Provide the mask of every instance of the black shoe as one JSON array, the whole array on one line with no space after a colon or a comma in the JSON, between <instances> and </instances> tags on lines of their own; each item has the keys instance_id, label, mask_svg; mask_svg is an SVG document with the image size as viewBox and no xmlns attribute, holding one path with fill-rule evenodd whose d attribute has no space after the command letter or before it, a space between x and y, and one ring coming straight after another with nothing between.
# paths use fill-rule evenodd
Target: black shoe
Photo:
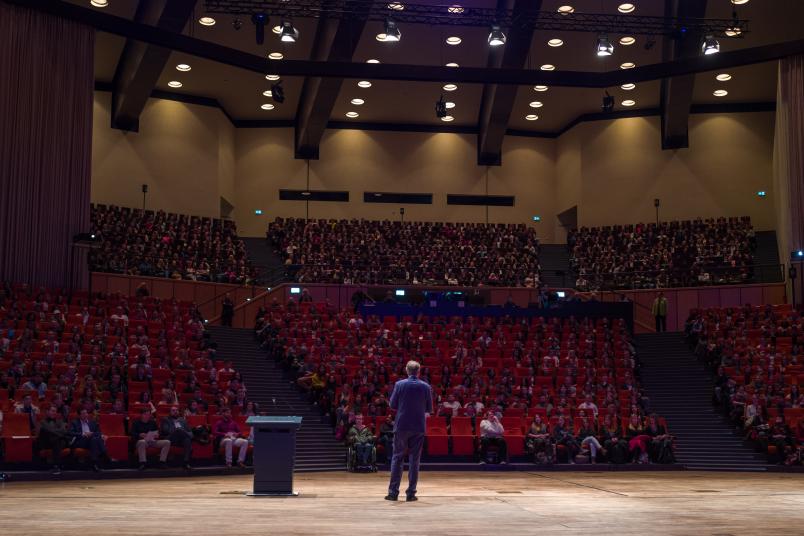
<instances>
[{"instance_id":1,"label":"black shoe","mask_svg":"<svg viewBox=\"0 0 804 536\"><path fill-rule=\"evenodd\" d=\"M97 473L102 472L102 470L98 464L96 463L92 465L92 470Z\"/></svg>"},{"instance_id":2,"label":"black shoe","mask_svg":"<svg viewBox=\"0 0 804 536\"><path fill-rule=\"evenodd\" d=\"M189 462L187 462L183 464L183 468L187 471L191 471L192 469L192 467Z\"/></svg>"},{"instance_id":3,"label":"black shoe","mask_svg":"<svg viewBox=\"0 0 804 536\"><path fill-rule=\"evenodd\" d=\"M57 476L57 475L61 475L62 472L59 466L58 465L54 465L53 470L52 468L51 474Z\"/></svg>"},{"instance_id":4,"label":"black shoe","mask_svg":"<svg viewBox=\"0 0 804 536\"><path fill-rule=\"evenodd\" d=\"M418 497L417 499L416 495L407 495L406 498L406 502L411 502L418 501Z\"/></svg>"},{"instance_id":5,"label":"black shoe","mask_svg":"<svg viewBox=\"0 0 804 536\"><path fill-rule=\"evenodd\" d=\"M159 468L163 470L164 470L168 468L167 462L161 461L159 463Z\"/></svg>"},{"instance_id":6,"label":"black shoe","mask_svg":"<svg viewBox=\"0 0 804 536\"><path fill-rule=\"evenodd\" d=\"M397 501L398 499L398 495L395 495L389 494L385 496L384 499L390 501Z\"/></svg>"},{"instance_id":7,"label":"black shoe","mask_svg":"<svg viewBox=\"0 0 804 536\"><path fill-rule=\"evenodd\" d=\"M139 471L145 471L146 469L146 464L144 463L140 463L137 469Z\"/></svg>"}]
</instances>

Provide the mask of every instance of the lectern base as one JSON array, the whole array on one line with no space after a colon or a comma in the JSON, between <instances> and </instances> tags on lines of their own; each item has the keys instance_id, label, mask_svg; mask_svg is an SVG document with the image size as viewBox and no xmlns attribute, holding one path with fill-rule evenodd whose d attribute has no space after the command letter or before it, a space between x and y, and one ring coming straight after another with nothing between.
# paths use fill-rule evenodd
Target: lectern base
<instances>
[{"instance_id":1,"label":"lectern base","mask_svg":"<svg viewBox=\"0 0 804 536\"><path fill-rule=\"evenodd\" d=\"M298 491L293 492L250 492L246 493L246 496L261 497L295 497L300 495Z\"/></svg>"}]
</instances>

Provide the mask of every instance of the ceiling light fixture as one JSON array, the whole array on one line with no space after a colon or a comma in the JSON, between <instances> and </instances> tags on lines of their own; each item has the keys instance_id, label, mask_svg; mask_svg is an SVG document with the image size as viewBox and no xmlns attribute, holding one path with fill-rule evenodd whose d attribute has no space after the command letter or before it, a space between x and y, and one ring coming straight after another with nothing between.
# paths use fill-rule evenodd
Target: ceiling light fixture
<instances>
[{"instance_id":1,"label":"ceiling light fixture","mask_svg":"<svg viewBox=\"0 0 804 536\"><path fill-rule=\"evenodd\" d=\"M287 21L283 21L280 36L280 41L284 43L295 43L299 37L299 33L298 29L293 26L291 22L286 20Z\"/></svg>"},{"instance_id":2,"label":"ceiling light fixture","mask_svg":"<svg viewBox=\"0 0 804 536\"><path fill-rule=\"evenodd\" d=\"M387 8L393 10L397 11L401 11L404 10L404 4L400 2L391 2L387 4Z\"/></svg>"},{"instance_id":3,"label":"ceiling light fixture","mask_svg":"<svg viewBox=\"0 0 804 536\"><path fill-rule=\"evenodd\" d=\"M506 41L506 35L502 32L501 27L497 24L493 24L490 29L487 41L490 46L495 47L504 45Z\"/></svg>"},{"instance_id":4,"label":"ceiling light fixture","mask_svg":"<svg viewBox=\"0 0 804 536\"><path fill-rule=\"evenodd\" d=\"M261 109L266 110L272 110L275 108L274 104L266 103L261 105Z\"/></svg>"},{"instance_id":5,"label":"ceiling light fixture","mask_svg":"<svg viewBox=\"0 0 804 536\"><path fill-rule=\"evenodd\" d=\"M569 5L562 5L557 9L558 13L559 13L563 15L570 15L568 14L574 13L575 10L573 6Z\"/></svg>"},{"instance_id":6,"label":"ceiling light fixture","mask_svg":"<svg viewBox=\"0 0 804 536\"><path fill-rule=\"evenodd\" d=\"M278 35L280 34L282 30L282 26L280 25L276 25L272 28L272 32Z\"/></svg>"},{"instance_id":7,"label":"ceiling light fixture","mask_svg":"<svg viewBox=\"0 0 804 536\"><path fill-rule=\"evenodd\" d=\"M168 84L169 87L174 88L178 88L182 87L183 84L179 81L169 81Z\"/></svg>"},{"instance_id":8,"label":"ceiling light fixture","mask_svg":"<svg viewBox=\"0 0 804 536\"><path fill-rule=\"evenodd\" d=\"M450 115L446 115L446 116L441 118L442 121L446 122L450 122L454 120L454 117Z\"/></svg>"},{"instance_id":9,"label":"ceiling light fixture","mask_svg":"<svg viewBox=\"0 0 804 536\"><path fill-rule=\"evenodd\" d=\"M355 118L359 117L359 113L352 111L346 112L346 117L351 118Z\"/></svg>"},{"instance_id":10,"label":"ceiling light fixture","mask_svg":"<svg viewBox=\"0 0 804 536\"><path fill-rule=\"evenodd\" d=\"M597 41L596 50L597 56L611 56L614 51L614 47L607 35L600 35Z\"/></svg>"},{"instance_id":11,"label":"ceiling light fixture","mask_svg":"<svg viewBox=\"0 0 804 536\"><path fill-rule=\"evenodd\" d=\"M454 102L450 101L446 101L445 104L445 105L447 109L451 109L455 108L456 104Z\"/></svg>"},{"instance_id":12,"label":"ceiling light fixture","mask_svg":"<svg viewBox=\"0 0 804 536\"><path fill-rule=\"evenodd\" d=\"M181 64L176 65L176 69L182 72L186 72L191 70L191 66L187 64L183 63L179 63Z\"/></svg>"},{"instance_id":13,"label":"ceiling light fixture","mask_svg":"<svg viewBox=\"0 0 804 536\"><path fill-rule=\"evenodd\" d=\"M721 81L721 82L728 81L732 79L731 75L727 73L716 74L716 80Z\"/></svg>"},{"instance_id":14,"label":"ceiling light fixture","mask_svg":"<svg viewBox=\"0 0 804 536\"><path fill-rule=\"evenodd\" d=\"M446 67L450 67L455 68L459 67L459 64L454 62L450 62L445 65Z\"/></svg>"},{"instance_id":15,"label":"ceiling light fixture","mask_svg":"<svg viewBox=\"0 0 804 536\"><path fill-rule=\"evenodd\" d=\"M636 38L632 36L624 36L619 39L619 43L624 46L630 46L636 43Z\"/></svg>"},{"instance_id":16,"label":"ceiling light fixture","mask_svg":"<svg viewBox=\"0 0 804 536\"><path fill-rule=\"evenodd\" d=\"M559 47L563 45L564 43L562 39L557 38L553 38L553 39L548 40L547 44L551 47Z\"/></svg>"},{"instance_id":17,"label":"ceiling light fixture","mask_svg":"<svg viewBox=\"0 0 804 536\"><path fill-rule=\"evenodd\" d=\"M382 40L385 42L399 42L401 39L401 32L398 27L396 22L389 18L385 21L385 38Z\"/></svg>"},{"instance_id":18,"label":"ceiling light fixture","mask_svg":"<svg viewBox=\"0 0 804 536\"><path fill-rule=\"evenodd\" d=\"M108 0L91 0L90 3L93 7L104 8L108 6Z\"/></svg>"},{"instance_id":19,"label":"ceiling light fixture","mask_svg":"<svg viewBox=\"0 0 804 536\"><path fill-rule=\"evenodd\" d=\"M365 101L364 100L364 99L359 98L355 98L350 100L351 104L358 106L363 105Z\"/></svg>"},{"instance_id":20,"label":"ceiling light fixture","mask_svg":"<svg viewBox=\"0 0 804 536\"><path fill-rule=\"evenodd\" d=\"M212 17L208 16L204 16L200 18L199 17L198 23L204 26L213 26L216 24L216 20Z\"/></svg>"},{"instance_id":21,"label":"ceiling light fixture","mask_svg":"<svg viewBox=\"0 0 804 536\"><path fill-rule=\"evenodd\" d=\"M449 6L447 9L448 13L455 14L460 14L464 12L464 8L461 5L456 4Z\"/></svg>"},{"instance_id":22,"label":"ceiling light fixture","mask_svg":"<svg viewBox=\"0 0 804 536\"><path fill-rule=\"evenodd\" d=\"M621 89L628 91L635 89L635 84L631 83L627 83L622 85L621 84Z\"/></svg>"},{"instance_id":23,"label":"ceiling light fixture","mask_svg":"<svg viewBox=\"0 0 804 536\"><path fill-rule=\"evenodd\" d=\"M271 81L276 81L280 79L280 75L272 74L268 74L264 77L268 80Z\"/></svg>"},{"instance_id":24,"label":"ceiling light fixture","mask_svg":"<svg viewBox=\"0 0 804 536\"><path fill-rule=\"evenodd\" d=\"M544 92L548 90L548 86L544 85L535 85L533 88L534 91L540 92Z\"/></svg>"},{"instance_id":25,"label":"ceiling light fixture","mask_svg":"<svg viewBox=\"0 0 804 536\"><path fill-rule=\"evenodd\" d=\"M462 41L461 37L455 36L451 36L446 39L446 44L454 46L459 45Z\"/></svg>"},{"instance_id":26,"label":"ceiling light fixture","mask_svg":"<svg viewBox=\"0 0 804 536\"><path fill-rule=\"evenodd\" d=\"M540 69L546 71L551 71L555 70L556 67L554 65L550 64L545 64L541 66Z\"/></svg>"},{"instance_id":27,"label":"ceiling light fixture","mask_svg":"<svg viewBox=\"0 0 804 536\"><path fill-rule=\"evenodd\" d=\"M635 67L636 66L635 63L631 62L625 62L624 64L623 62L620 66L621 69L631 69Z\"/></svg>"},{"instance_id":28,"label":"ceiling light fixture","mask_svg":"<svg viewBox=\"0 0 804 536\"><path fill-rule=\"evenodd\" d=\"M731 3L737 5L741 5L745 4L749 2L749 0L731 0Z\"/></svg>"},{"instance_id":29,"label":"ceiling light fixture","mask_svg":"<svg viewBox=\"0 0 804 536\"><path fill-rule=\"evenodd\" d=\"M706 36L703 43L701 47L702 52L704 55L708 55L715 54L720 52L720 45L718 40L711 34Z\"/></svg>"},{"instance_id":30,"label":"ceiling light fixture","mask_svg":"<svg viewBox=\"0 0 804 536\"><path fill-rule=\"evenodd\" d=\"M539 108L543 106L543 103L539 101L533 101L529 103L529 106L533 108Z\"/></svg>"},{"instance_id":31,"label":"ceiling light fixture","mask_svg":"<svg viewBox=\"0 0 804 536\"><path fill-rule=\"evenodd\" d=\"M378 64L381 62L377 59L372 59L374 58L366 60L366 63L374 64Z\"/></svg>"},{"instance_id":32,"label":"ceiling light fixture","mask_svg":"<svg viewBox=\"0 0 804 536\"><path fill-rule=\"evenodd\" d=\"M529 114L525 116L525 119L529 121L533 121L538 120L539 116L534 114Z\"/></svg>"},{"instance_id":33,"label":"ceiling light fixture","mask_svg":"<svg viewBox=\"0 0 804 536\"><path fill-rule=\"evenodd\" d=\"M636 6L632 3L623 3L618 6L618 11L622 13L631 13L635 10Z\"/></svg>"},{"instance_id":34,"label":"ceiling light fixture","mask_svg":"<svg viewBox=\"0 0 804 536\"><path fill-rule=\"evenodd\" d=\"M370 88L372 85L373 84L369 81L359 81L357 85L361 88Z\"/></svg>"},{"instance_id":35,"label":"ceiling light fixture","mask_svg":"<svg viewBox=\"0 0 804 536\"><path fill-rule=\"evenodd\" d=\"M264 35L265 25L268 21L268 16L263 13L254 13L251 18L252 22L255 26L255 39L257 44L260 45L264 44Z\"/></svg>"},{"instance_id":36,"label":"ceiling light fixture","mask_svg":"<svg viewBox=\"0 0 804 536\"><path fill-rule=\"evenodd\" d=\"M280 60L284 57L282 53L278 52L272 52L268 54L268 58L274 60Z\"/></svg>"},{"instance_id":37,"label":"ceiling light fixture","mask_svg":"<svg viewBox=\"0 0 804 536\"><path fill-rule=\"evenodd\" d=\"M629 107L631 107L635 105L637 103L633 100L630 99L622 101L622 106Z\"/></svg>"},{"instance_id":38,"label":"ceiling light fixture","mask_svg":"<svg viewBox=\"0 0 804 536\"><path fill-rule=\"evenodd\" d=\"M444 85L442 89L446 91L454 91L458 89L458 86L455 84L450 84L452 83Z\"/></svg>"},{"instance_id":39,"label":"ceiling light fixture","mask_svg":"<svg viewBox=\"0 0 804 536\"><path fill-rule=\"evenodd\" d=\"M736 26L734 26L726 28L724 32L726 36L731 37L736 37L742 34L742 31L740 27Z\"/></svg>"},{"instance_id":40,"label":"ceiling light fixture","mask_svg":"<svg viewBox=\"0 0 804 536\"><path fill-rule=\"evenodd\" d=\"M728 95L728 91L724 89L718 89L713 92L713 95L717 97L723 97L727 95Z\"/></svg>"},{"instance_id":41,"label":"ceiling light fixture","mask_svg":"<svg viewBox=\"0 0 804 536\"><path fill-rule=\"evenodd\" d=\"M271 90L267 90L262 93L262 95L268 97L272 97L272 92Z\"/></svg>"}]
</instances>

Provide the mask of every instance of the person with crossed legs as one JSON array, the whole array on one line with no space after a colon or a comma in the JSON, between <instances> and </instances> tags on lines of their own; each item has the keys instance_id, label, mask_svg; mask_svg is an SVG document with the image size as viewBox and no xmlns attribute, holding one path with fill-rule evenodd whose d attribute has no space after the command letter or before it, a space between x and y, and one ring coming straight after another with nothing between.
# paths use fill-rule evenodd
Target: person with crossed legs
<instances>
[{"instance_id":1,"label":"person with crossed legs","mask_svg":"<svg viewBox=\"0 0 804 536\"><path fill-rule=\"evenodd\" d=\"M238 448L238 466L244 469L248 446L248 440L243 437L239 425L232 418L231 409L227 407L221 411L222 418L216 425L214 429L214 435L219 440L219 444L224 447L226 467L228 468L232 467L232 460L233 456L232 452L234 447Z\"/></svg>"},{"instance_id":2,"label":"person with crossed legs","mask_svg":"<svg viewBox=\"0 0 804 536\"><path fill-rule=\"evenodd\" d=\"M394 427L393 454L391 461L391 476L386 500L397 501L402 476L404 459L407 451L409 463L409 482L405 498L409 502L418 500L416 496L420 459L425 436L425 416L433 412L432 390L429 384L419 378L421 364L412 360L406 364L407 379L396 382L390 400L390 407L397 411Z\"/></svg>"},{"instance_id":3,"label":"person with crossed legs","mask_svg":"<svg viewBox=\"0 0 804 536\"><path fill-rule=\"evenodd\" d=\"M141 411L141 417L132 423L130 433L134 442L139 462L138 470L142 471L146 469L147 453L147 447L154 447L160 449L159 459L161 468L165 468L168 455L171 444L168 439L159 439L159 432L157 426L152 417L150 408L143 408Z\"/></svg>"}]
</instances>

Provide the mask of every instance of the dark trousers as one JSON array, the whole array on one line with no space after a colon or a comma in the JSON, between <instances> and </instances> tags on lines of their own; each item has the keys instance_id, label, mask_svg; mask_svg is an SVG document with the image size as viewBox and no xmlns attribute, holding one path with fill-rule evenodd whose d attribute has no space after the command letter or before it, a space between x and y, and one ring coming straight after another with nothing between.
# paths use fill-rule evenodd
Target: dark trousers
<instances>
[{"instance_id":1,"label":"dark trousers","mask_svg":"<svg viewBox=\"0 0 804 536\"><path fill-rule=\"evenodd\" d=\"M480 441L480 452L481 460L485 460L489 447L493 446L497 448L500 461L507 461L507 444L504 438L500 437L482 437Z\"/></svg>"},{"instance_id":2,"label":"dark trousers","mask_svg":"<svg viewBox=\"0 0 804 536\"><path fill-rule=\"evenodd\" d=\"M69 447L69 437L51 435L41 436L39 447L43 449L49 449L52 451L53 465L60 465L62 450Z\"/></svg>"},{"instance_id":3,"label":"dark trousers","mask_svg":"<svg viewBox=\"0 0 804 536\"><path fill-rule=\"evenodd\" d=\"M80 448L88 450L90 453L90 458L93 463L96 463L99 459L101 455L105 455L106 451L105 445L102 438L98 435L92 435L94 436L86 437L82 436L75 439L71 446L73 448Z\"/></svg>"},{"instance_id":4,"label":"dark trousers","mask_svg":"<svg viewBox=\"0 0 804 536\"><path fill-rule=\"evenodd\" d=\"M412 495L416 494L420 461L425 436L424 432L396 431L394 436L393 449L393 455L391 461L391 477L389 487L389 495L398 496L402 475L405 455L407 452L409 464L408 487L406 491L406 495Z\"/></svg>"},{"instance_id":5,"label":"dark trousers","mask_svg":"<svg viewBox=\"0 0 804 536\"><path fill-rule=\"evenodd\" d=\"M185 464L190 462L192 450L192 436L183 430L176 430L166 439L170 440L171 446L183 447L183 460Z\"/></svg>"},{"instance_id":6,"label":"dark trousers","mask_svg":"<svg viewBox=\"0 0 804 536\"><path fill-rule=\"evenodd\" d=\"M664 315L656 315L655 318L655 326L656 332L665 332L666 330L666 316Z\"/></svg>"}]
</instances>

